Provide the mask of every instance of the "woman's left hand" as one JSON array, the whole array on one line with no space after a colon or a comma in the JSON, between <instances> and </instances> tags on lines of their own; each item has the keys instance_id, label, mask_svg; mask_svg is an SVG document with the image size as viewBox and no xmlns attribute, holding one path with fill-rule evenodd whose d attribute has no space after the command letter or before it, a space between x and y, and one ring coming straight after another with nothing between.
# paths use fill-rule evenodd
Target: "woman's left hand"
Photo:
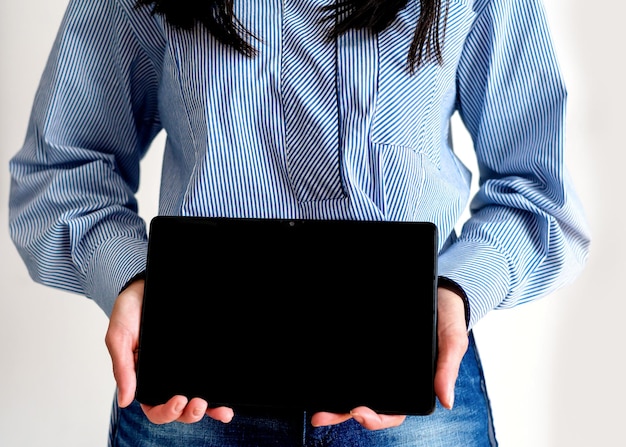
<instances>
[{"instance_id":1,"label":"woman's left hand","mask_svg":"<svg viewBox=\"0 0 626 447\"><path fill-rule=\"evenodd\" d=\"M465 319L465 312L463 299L450 290L438 288L438 357L434 384L436 396L444 408L452 409L454 401L454 389L461 362L469 343ZM379 414L367 407L357 407L349 413L341 414L322 412L315 413L310 421L313 426L325 426L341 423L351 418L355 420L367 429L375 430L393 427L402 424L406 417L405 415L393 415Z\"/></svg>"},{"instance_id":2,"label":"woman's left hand","mask_svg":"<svg viewBox=\"0 0 626 447\"><path fill-rule=\"evenodd\" d=\"M341 414L322 412L315 413L312 417L311 424L316 427L338 424L352 418L366 428L371 430L375 430L398 426L405 420L406 416L402 415L393 415L379 414L367 407L357 407L349 413Z\"/></svg>"}]
</instances>

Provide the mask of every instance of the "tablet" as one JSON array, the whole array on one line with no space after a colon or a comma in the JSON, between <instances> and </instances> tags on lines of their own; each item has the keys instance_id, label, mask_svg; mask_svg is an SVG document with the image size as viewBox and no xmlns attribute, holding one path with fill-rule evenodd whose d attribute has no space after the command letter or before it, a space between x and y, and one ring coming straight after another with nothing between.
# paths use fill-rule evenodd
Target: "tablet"
<instances>
[{"instance_id":1,"label":"tablet","mask_svg":"<svg viewBox=\"0 0 626 447\"><path fill-rule=\"evenodd\" d=\"M435 409L434 379L436 348L437 227L430 222L395 222L327 220L257 219L157 216L150 222L148 255L137 364L137 401L152 405L163 403L176 394L203 398L212 406L295 409L344 413L363 404L380 413L427 415Z\"/></svg>"}]
</instances>

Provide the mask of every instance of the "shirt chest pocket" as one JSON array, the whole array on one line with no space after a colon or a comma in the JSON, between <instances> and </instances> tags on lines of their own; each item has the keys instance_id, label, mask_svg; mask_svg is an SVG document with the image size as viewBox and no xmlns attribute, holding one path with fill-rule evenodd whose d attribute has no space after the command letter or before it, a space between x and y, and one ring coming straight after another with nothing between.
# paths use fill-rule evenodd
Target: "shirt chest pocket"
<instances>
[{"instance_id":1,"label":"shirt chest pocket","mask_svg":"<svg viewBox=\"0 0 626 447\"><path fill-rule=\"evenodd\" d=\"M378 74L375 105L370 136L372 144L409 149L421 154L436 166L440 167L441 139L445 131L442 127L446 112L443 107L450 108L455 89L455 69L470 22L471 2L464 0L452 0L449 4L447 30L439 36L445 35L446 39L443 46L443 65L438 64L436 60L427 60L411 74L408 67L408 53L420 8L413 2L409 2L409 7L399 13L396 23L378 35ZM457 26L456 21L464 22L462 26Z\"/></svg>"},{"instance_id":2,"label":"shirt chest pocket","mask_svg":"<svg viewBox=\"0 0 626 447\"><path fill-rule=\"evenodd\" d=\"M434 109L436 87L437 68L432 62L424 66L411 76L408 71L406 53L399 55L397 50L386 50L384 46L393 44L384 42L385 38L381 36L379 63L378 85L374 112L371 130L371 143L402 148L407 148L423 154L435 165L439 166L439 152L432 144L427 144L428 137L432 127L438 128L440 118Z\"/></svg>"},{"instance_id":3,"label":"shirt chest pocket","mask_svg":"<svg viewBox=\"0 0 626 447\"><path fill-rule=\"evenodd\" d=\"M440 69L434 60L421 65L413 74L408 71L408 54L420 8L411 1L409 7L399 13L396 22L377 36L378 72L375 107L370 136L373 144L409 149L424 154L434 165L439 165L439 157L438 150L430 145L425 144L425 139L428 135L435 120L438 126L440 119L434 108L437 79Z\"/></svg>"}]
</instances>

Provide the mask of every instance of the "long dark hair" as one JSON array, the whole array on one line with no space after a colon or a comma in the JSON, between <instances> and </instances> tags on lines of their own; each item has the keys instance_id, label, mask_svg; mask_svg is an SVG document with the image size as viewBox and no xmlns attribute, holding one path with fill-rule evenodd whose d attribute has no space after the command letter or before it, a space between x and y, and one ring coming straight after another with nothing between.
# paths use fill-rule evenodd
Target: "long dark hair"
<instances>
[{"instance_id":1,"label":"long dark hair","mask_svg":"<svg viewBox=\"0 0 626 447\"><path fill-rule=\"evenodd\" d=\"M150 6L153 14L162 14L172 26L181 29L190 29L198 23L203 24L217 40L248 56L254 56L257 52L249 40L256 39L233 14L233 0L137 0L137 6ZM391 24L400 10L407 5L408 0L338 0L336 2L323 8L328 14L327 19L335 22L328 37L335 38L351 29L368 29L375 33L381 32ZM440 39L440 23L442 2L445 2L444 23L447 16L448 0L420 0L421 10L415 29L407 60L412 72L424 62L434 60L442 64L442 39Z\"/></svg>"}]
</instances>

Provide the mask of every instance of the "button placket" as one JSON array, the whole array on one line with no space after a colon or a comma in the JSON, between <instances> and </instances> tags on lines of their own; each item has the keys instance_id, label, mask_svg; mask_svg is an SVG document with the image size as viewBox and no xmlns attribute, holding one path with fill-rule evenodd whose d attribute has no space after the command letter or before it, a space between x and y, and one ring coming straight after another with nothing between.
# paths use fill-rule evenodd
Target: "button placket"
<instances>
[{"instance_id":1,"label":"button placket","mask_svg":"<svg viewBox=\"0 0 626 447\"><path fill-rule=\"evenodd\" d=\"M316 4L306 1L284 1L282 72L281 81L282 87L285 133L285 147L290 179L300 202L341 198L343 194L340 169L339 126L337 87L337 50L335 41L326 38L331 22L321 20L323 1Z\"/></svg>"}]
</instances>

